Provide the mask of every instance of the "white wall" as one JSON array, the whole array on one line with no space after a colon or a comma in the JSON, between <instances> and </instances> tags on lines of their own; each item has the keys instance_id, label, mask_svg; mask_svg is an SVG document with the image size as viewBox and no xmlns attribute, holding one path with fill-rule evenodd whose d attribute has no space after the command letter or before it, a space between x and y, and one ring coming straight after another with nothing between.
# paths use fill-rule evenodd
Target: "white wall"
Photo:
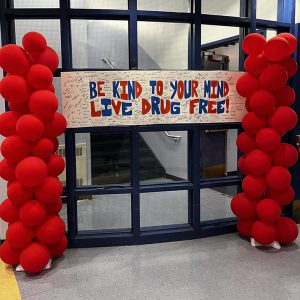
<instances>
[{"instance_id":1,"label":"white wall","mask_svg":"<svg viewBox=\"0 0 300 300\"><path fill-rule=\"evenodd\" d=\"M296 23L300 23L300 0L296 0L296 12L295 21Z\"/></svg>"}]
</instances>

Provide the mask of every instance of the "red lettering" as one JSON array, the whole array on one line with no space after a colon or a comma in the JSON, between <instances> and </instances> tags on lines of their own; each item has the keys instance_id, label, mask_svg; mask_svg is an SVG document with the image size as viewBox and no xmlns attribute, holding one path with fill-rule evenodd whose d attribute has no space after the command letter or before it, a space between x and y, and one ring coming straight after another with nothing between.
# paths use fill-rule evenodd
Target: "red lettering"
<instances>
[{"instance_id":1,"label":"red lettering","mask_svg":"<svg viewBox=\"0 0 300 300\"><path fill-rule=\"evenodd\" d=\"M136 82L135 85L135 97L136 99L139 98L140 94L141 96L142 91L142 87L140 83L138 82Z\"/></svg>"},{"instance_id":2,"label":"red lettering","mask_svg":"<svg viewBox=\"0 0 300 300\"><path fill-rule=\"evenodd\" d=\"M161 114L166 114L170 112L170 100L165 100L161 99Z\"/></svg>"},{"instance_id":3,"label":"red lettering","mask_svg":"<svg viewBox=\"0 0 300 300\"><path fill-rule=\"evenodd\" d=\"M150 104L147 100L143 98L142 101L142 115L144 115L148 113L149 113L150 109L151 109L151 105Z\"/></svg>"},{"instance_id":4,"label":"red lettering","mask_svg":"<svg viewBox=\"0 0 300 300\"><path fill-rule=\"evenodd\" d=\"M208 113L216 113L217 109L216 111L216 101L208 101ZM212 107L215 106L214 108Z\"/></svg>"},{"instance_id":5,"label":"red lettering","mask_svg":"<svg viewBox=\"0 0 300 300\"><path fill-rule=\"evenodd\" d=\"M196 113L195 112L195 107L197 103L198 105L199 101L198 99L194 99L190 101L189 109L189 113L192 114Z\"/></svg>"},{"instance_id":6,"label":"red lettering","mask_svg":"<svg viewBox=\"0 0 300 300\"><path fill-rule=\"evenodd\" d=\"M102 88L101 85L102 85L106 82L102 81L97 81L97 85L98 97L101 97L105 96L105 93L102 92Z\"/></svg>"},{"instance_id":7,"label":"red lettering","mask_svg":"<svg viewBox=\"0 0 300 300\"><path fill-rule=\"evenodd\" d=\"M96 111L95 106L95 102L93 101L91 101L91 117L100 117L101 115L101 111L99 110L100 111Z\"/></svg>"},{"instance_id":8,"label":"red lettering","mask_svg":"<svg viewBox=\"0 0 300 300\"><path fill-rule=\"evenodd\" d=\"M180 80L179 82L178 80L178 85L177 90L178 98L181 99L183 98L184 92L184 85L182 80Z\"/></svg>"},{"instance_id":9,"label":"red lettering","mask_svg":"<svg viewBox=\"0 0 300 300\"><path fill-rule=\"evenodd\" d=\"M198 97L197 89L198 87L198 81L194 80L192 80L192 88L191 97Z\"/></svg>"},{"instance_id":10,"label":"red lettering","mask_svg":"<svg viewBox=\"0 0 300 300\"><path fill-rule=\"evenodd\" d=\"M212 79L211 83L211 87L212 91L210 98L217 98L216 89L218 82L219 81L213 81Z\"/></svg>"},{"instance_id":11,"label":"red lettering","mask_svg":"<svg viewBox=\"0 0 300 300\"><path fill-rule=\"evenodd\" d=\"M227 96L229 92L229 87L227 82L225 81L224 80L223 93L223 97Z\"/></svg>"},{"instance_id":12,"label":"red lettering","mask_svg":"<svg viewBox=\"0 0 300 300\"><path fill-rule=\"evenodd\" d=\"M122 92L120 96L120 98L124 100L128 100L128 95L126 91L127 83L128 85L127 81L120 81L120 85L122 88Z\"/></svg>"}]
</instances>

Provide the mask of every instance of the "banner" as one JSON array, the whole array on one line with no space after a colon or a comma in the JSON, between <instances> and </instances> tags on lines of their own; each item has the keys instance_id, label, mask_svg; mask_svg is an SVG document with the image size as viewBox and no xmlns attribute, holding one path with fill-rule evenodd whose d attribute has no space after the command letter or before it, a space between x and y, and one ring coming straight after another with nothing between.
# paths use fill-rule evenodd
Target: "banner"
<instances>
[{"instance_id":1,"label":"banner","mask_svg":"<svg viewBox=\"0 0 300 300\"><path fill-rule=\"evenodd\" d=\"M238 78L244 74L240 72L218 71L144 71L104 71L82 72L62 72L61 77L63 113L67 120L69 128L108 126L167 124L210 123L219 123L240 122L246 113L245 106L245 99L236 92L235 85Z\"/></svg>"}]
</instances>

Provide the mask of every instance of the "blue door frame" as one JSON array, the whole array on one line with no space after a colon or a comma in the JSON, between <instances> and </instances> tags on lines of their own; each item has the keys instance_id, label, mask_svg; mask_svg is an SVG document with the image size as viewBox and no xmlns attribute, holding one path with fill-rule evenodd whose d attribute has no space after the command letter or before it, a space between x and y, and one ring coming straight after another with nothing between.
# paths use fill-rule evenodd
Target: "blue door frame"
<instances>
[{"instance_id":1,"label":"blue door frame","mask_svg":"<svg viewBox=\"0 0 300 300\"><path fill-rule=\"evenodd\" d=\"M65 132L66 174L66 186L64 190L64 195L67 199L69 247L83 247L149 243L189 239L234 232L236 228L236 218L228 218L202 222L200 218L200 211L201 189L220 186L241 185L242 175L207 180L201 179L199 170L200 164L200 130L213 129L241 129L241 123L228 124L167 125L148 126L108 127L69 129ZM201 14L201 0L191 1L191 13L181 13L150 11L138 11L137 6L137 0L128 0L128 10L70 9L70 0L60 0L60 8L42 9L38 8L22 9L14 8L13 0L0 0L0 15L2 44L15 43L15 36L14 19L60 19L61 32L62 67L55 72L54 76L60 76L61 71L90 70L94 69L77 69L72 67L72 52L70 19L113 20L127 20L129 28L129 69L138 69L138 54L137 21L151 21L188 23L192 25L189 37L189 56L188 65L190 70L201 70L201 24L231 26L240 27L239 41L248 33L254 32L258 29L275 29L278 33L286 31L298 34L300 26L294 27L295 0L278 0L278 21L272 21L256 19L256 0L240 0L241 17L235 17ZM115 186L96 186L76 187L75 134L83 132L89 133L118 132L128 132L131 137L131 184L125 187ZM172 183L140 185L139 174L139 148L138 137L140 132L151 131L163 131L165 130L186 130L188 134L188 181ZM112 194L124 194L131 193L131 203L132 229L128 231L90 231L78 232L77 211L77 197L81 195ZM188 224L172 225L141 229L140 222L140 194L151 192L174 191L178 190L188 190ZM243 70L244 53L240 49L239 66ZM298 98L300 97L300 85L295 85ZM290 205L286 210L286 214L291 215L292 210ZM293 133L286 137L294 143ZM214 47L221 44L218 42L209 46ZM299 51L297 57L299 63L300 59ZM300 112L300 107L295 108ZM299 82L299 71L297 77Z\"/></svg>"}]
</instances>

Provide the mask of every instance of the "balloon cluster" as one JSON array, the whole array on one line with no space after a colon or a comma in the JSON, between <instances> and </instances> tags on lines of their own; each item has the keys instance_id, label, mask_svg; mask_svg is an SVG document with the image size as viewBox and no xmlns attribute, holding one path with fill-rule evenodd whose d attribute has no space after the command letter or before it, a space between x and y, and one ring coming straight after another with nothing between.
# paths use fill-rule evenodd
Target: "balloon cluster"
<instances>
[{"instance_id":1,"label":"balloon cluster","mask_svg":"<svg viewBox=\"0 0 300 300\"><path fill-rule=\"evenodd\" d=\"M282 243L289 243L295 240L298 234L298 228L294 221L286 217L281 216L282 212L282 207L291 203L294 196L294 192L291 186L291 177L288 168L295 164L298 158L298 152L291 144L281 143L281 137L297 125L297 114L290 106L295 102L295 91L287 85L288 79L295 75L297 68L297 62L290 56L297 48L297 39L289 33L282 33L268 40L258 33L251 33L243 41L243 50L248 56L245 61L244 66L246 73L240 77L236 84L236 88L239 94L246 98L246 108L248 112L244 117L242 121L243 132L237 137L237 147L243 153L238 162L239 169L245 176L242 183L243 193L236 194L231 203L232 212L239 218L237 225L239 233L243 236L253 238L262 245L267 245L275 241Z\"/></svg>"},{"instance_id":2,"label":"balloon cluster","mask_svg":"<svg viewBox=\"0 0 300 300\"><path fill-rule=\"evenodd\" d=\"M0 257L6 264L13 265L20 264L25 271L32 273L40 272L44 269L51 257L61 256L67 246L64 221L57 215L62 207L61 195L63 187L58 177L63 171L65 166L63 158L55 153L58 148L58 137L66 130L66 121L63 115L57 112L58 102L52 82L53 78L53 72L57 69L59 60L55 51L47 46L47 42L43 35L37 32L28 32L22 39L23 48L13 44L9 44L0 49L0 66L7 74L0 83L0 93L7 102L10 110L0 115L0 134L6 137L1 145L1 152L4 158L0 163L0 176L7 181L7 199L3 201L0 207L0 217L9 224L6 234L6 240L0 248Z\"/></svg>"}]
</instances>

